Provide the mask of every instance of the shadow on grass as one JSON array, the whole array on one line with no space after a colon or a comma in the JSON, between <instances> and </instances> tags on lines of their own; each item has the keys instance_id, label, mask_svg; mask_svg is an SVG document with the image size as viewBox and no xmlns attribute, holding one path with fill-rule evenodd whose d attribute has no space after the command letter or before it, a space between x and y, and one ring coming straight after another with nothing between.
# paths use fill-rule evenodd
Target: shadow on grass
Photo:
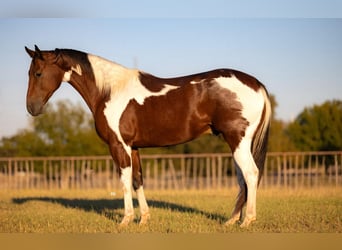
<instances>
[{"instance_id":1,"label":"shadow on grass","mask_svg":"<svg viewBox=\"0 0 342 250\"><path fill-rule=\"evenodd\" d=\"M113 214L114 213L118 215L123 216L122 210L124 209L123 203L123 199L70 199L50 197L28 197L26 198L13 198L12 202L16 204L22 204L31 201L41 201L55 203L60 204L67 208L72 208L81 209L85 211L91 211L103 215L112 220L115 220ZM216 213L211 213L187 206L182 205L163 201L155 200L147 200L149 207L154 208L164 209L179 212L193 214L198 214L207 218L208 219L216 221L222 224L227 220L224 216ZM138 203L136 199L133 199L134 208L138 206Z\"/></svg>"}]
</instances>

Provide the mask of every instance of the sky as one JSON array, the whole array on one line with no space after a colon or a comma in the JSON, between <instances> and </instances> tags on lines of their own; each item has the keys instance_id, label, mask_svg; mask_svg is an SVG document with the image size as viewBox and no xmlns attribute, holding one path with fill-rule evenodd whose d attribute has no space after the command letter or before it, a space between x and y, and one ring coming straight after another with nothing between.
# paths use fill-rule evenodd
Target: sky
<instances>
[{"instance_id":1,"label":"sky","mask_svg":"<svg viewBox=\"0 0 342 250\"><path fill-rule=\"evenodd\" d=\"M138 5L141 14L145 8L153 14L139 16L136 5L130 5L133 12L126 6L116 6L123 11L120 15L104 19L95 15L90 18L85 18L81 15L76 18L23 18L29 16L43 15L29 10L17 10L16 18L0 18L1 49L0 66L0 137L12 135L27 127L30 117L26 109L25 100L27 88L30 59L24 49L24 45L32 48L36 43L43 51L58 48L71 48L101 56L128 67L135 67L161 77L172 77L201 72L217 68L231 68L243 71L254 76L264 83L271 94L275 95L278 105L276 112L276 117L288 122L293 119L306 107L322 103L327 100L342 99L342 18L325 18L325 10L308 12L310 18L296 17L275 17L271 15L247 17L243 15L236 17L226 17L220 14L220 8L217 16L196 15L185 18L185 10L174 17L161 13L154 15L149 6ZM84 101L66 82L61 87L50 100L51 103L61 99L68 99L76 103L81 103L86 108ZM49 15L60 17L58 7L56 13ZM199 13L206 13L201 7ZM195 1L186 1L187 5ZM223 1L215 1L223 5Z\"/></svg>"},{"instance_id":2,"label":"sky","mask_svg":"<svg viewBox=\"0 0 342 250\"><path fill-rule=\"evenodd\" d=\"M68 17L87 18L92 17L99 18L138 18L145 17L162 18L211 18L234 17L232 18L277 17L295 18L302 17L341 17L342 9L342 4L341 0L123 0L98 0L94 1L88 0L61 0L57 1L35 0L2 0L0 4L0 16L5 17Z\"/></svg>"}]
</instances>

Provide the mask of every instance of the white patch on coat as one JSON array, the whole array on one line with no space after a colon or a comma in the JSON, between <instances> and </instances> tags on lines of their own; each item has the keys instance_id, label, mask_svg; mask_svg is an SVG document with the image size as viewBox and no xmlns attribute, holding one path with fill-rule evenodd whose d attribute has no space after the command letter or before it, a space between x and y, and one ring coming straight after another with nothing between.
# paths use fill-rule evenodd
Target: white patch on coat
<instances>
[{"instance_id":1,"label":"white patch on coat","mask_svg":"<svg viewBox=\"0 0 342 250\"><path fill-rule=\"evenodd\" d=\"M200 84L207 80L208 79L203 79L199 81L191 81L190 83L191 85Z\"/></svg>"},{"instance_id":2,"label":"white patch on coat","mask_svg":"<svg viewBox=\"0 0 342 250\"><path fill-rule=\"evenodd\" d=\"M119 126L120 119L130 100L136 100L137 104L143 105L146 98L154 96L161 96L166 94L170 91L179 88L178 86L166 85L158 92L152 92L142 85L139 79L139 70L129 69L110 61L97 56L88 55L88 58L91 64L95 77L96 85L100 90L105 90L110 91L110 100L105 103L104 113L109 126L113 130L129 155L130 157L131 149L124 141L120 132Z\"/></svg>"},{"instance_id":3,"label":"white patch on coat","mask_svg":"<svg viewBox=\"0 0 342 250\"><path fill-rule=\"evenodd\" d=\"M90 61L95 77L96 85L100 91L108 91L113 92L120 91L133 77L138 77L139 72L140 71L126 68L116 63L95 55L88 54L88 60Z\"/></svg>"},{"instance_id":4,"label":"white patch on coat","mask_svg":"<svg viewBox=\"0 0 342 250\"><path fill-rule=\"evenodd\" d=\"M63 77L62 81L65 82L69 82L71 78L72 70L68 70L70 71L66 71Z\"/></svg>"},{"instance_id":5,"label":"white patch on coat","mask_svg":"<svg viewBox=\"0 0 342 250\"><path fill-rule=\"evenodd\" d=\"M257 92L242 82L234 76L228 77L219 77L214 80L222 87L227 89L236 94L237 100L241 103L242 107L242 116L248 121L250 125L248 127L246 131L246 135L253 136L254 132L258 125L261 118L265 101L263 93L261 87Z\"/></svg>"},{"instance_id":6,"label":"white patch on coat","mask_svg":"<svg viewBox=\"0 0 342 250\"><path fill-rule=\"evenodd\" d=\"M82 70L80 65L78 64L77 63L76 67L73 67L72 65L71 70L73 71L79 75L82 76Z\"/></svg>"},{"instance_id":7,"label":"white patch on coat","mask_svg":"<svg viewBox=\"0 0 342 250\"><path fill-rule=\"evenodd\" d=\"M72 66L70 70L65 72L64 77L63 75L63 80L61 81L68 82L69 82L71 78L72 73L74 72L81 76L82 74L82 70L80 65L78 64L74 67Z\"/></svg>"}]
</instances>

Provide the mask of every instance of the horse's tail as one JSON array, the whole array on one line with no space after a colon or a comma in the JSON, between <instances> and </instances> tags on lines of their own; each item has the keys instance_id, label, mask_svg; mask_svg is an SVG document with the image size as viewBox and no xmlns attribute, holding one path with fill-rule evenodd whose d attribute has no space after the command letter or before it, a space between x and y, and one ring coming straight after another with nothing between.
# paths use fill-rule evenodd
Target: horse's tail
<instances>
[{"instance_id":1,"label":"horse's tail","mask_svg":"<svg viewBox=\"0 0 342 250\"><path fill-rule=\"evenodd\" d=\"M252 154L255 162L259 170L259 175L258 184L260 183L261 177L263 173L266 155L269 131L271 116L271 105L268 93L264 86L261 83L261 89L264 99L264 106L261 118L258 126L253 138L252 145Z\"/></svg>"}]
</instances>

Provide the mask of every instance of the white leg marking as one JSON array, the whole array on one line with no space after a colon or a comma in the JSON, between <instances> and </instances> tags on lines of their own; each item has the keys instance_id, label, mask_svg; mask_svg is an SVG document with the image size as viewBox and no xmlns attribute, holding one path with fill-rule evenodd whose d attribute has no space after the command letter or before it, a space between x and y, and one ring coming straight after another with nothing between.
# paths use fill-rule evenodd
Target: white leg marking
<instances>
[{"instance_id":1,"label":"white leg marking","mask_svg":"<svg viewBox=\"0 0 342 250\"><path fill-rule=\"evenodd\" d=\"M140 186L136 191L139 204L141 215L140 225L142 225L146 224L150 217L149 209L146 200L144 193L143 186Z\"/></svg>"},{"instance_id":2,"label":"white leg marking","mask_svg":"<svg viewBox=\"0 0 342 250\"><path fill-rule=\"evenodd\" d=\"M124 198L124 206L125 212L124 217L121 223L121 225L125 226L129 224L134 218L134 211L132 197L132 167L121 168L121 181L123 186Z\"/></svg>"},{"instance_id":3,"label":"white leg marking","mask_svg":"<svg viewBox=\"0 0 342 250\"><path fill-rule=\"evenodd\" d=\"M247 198L246 217L240 227L247 227L250 223L256 219L256 194L258 178L258 169L255 163L252 155L250 150L251 146L251 139L243 138L234 153L234 158L240 168L246 182L248 191L247 192Z\"/></svg>"}]
</instances>

